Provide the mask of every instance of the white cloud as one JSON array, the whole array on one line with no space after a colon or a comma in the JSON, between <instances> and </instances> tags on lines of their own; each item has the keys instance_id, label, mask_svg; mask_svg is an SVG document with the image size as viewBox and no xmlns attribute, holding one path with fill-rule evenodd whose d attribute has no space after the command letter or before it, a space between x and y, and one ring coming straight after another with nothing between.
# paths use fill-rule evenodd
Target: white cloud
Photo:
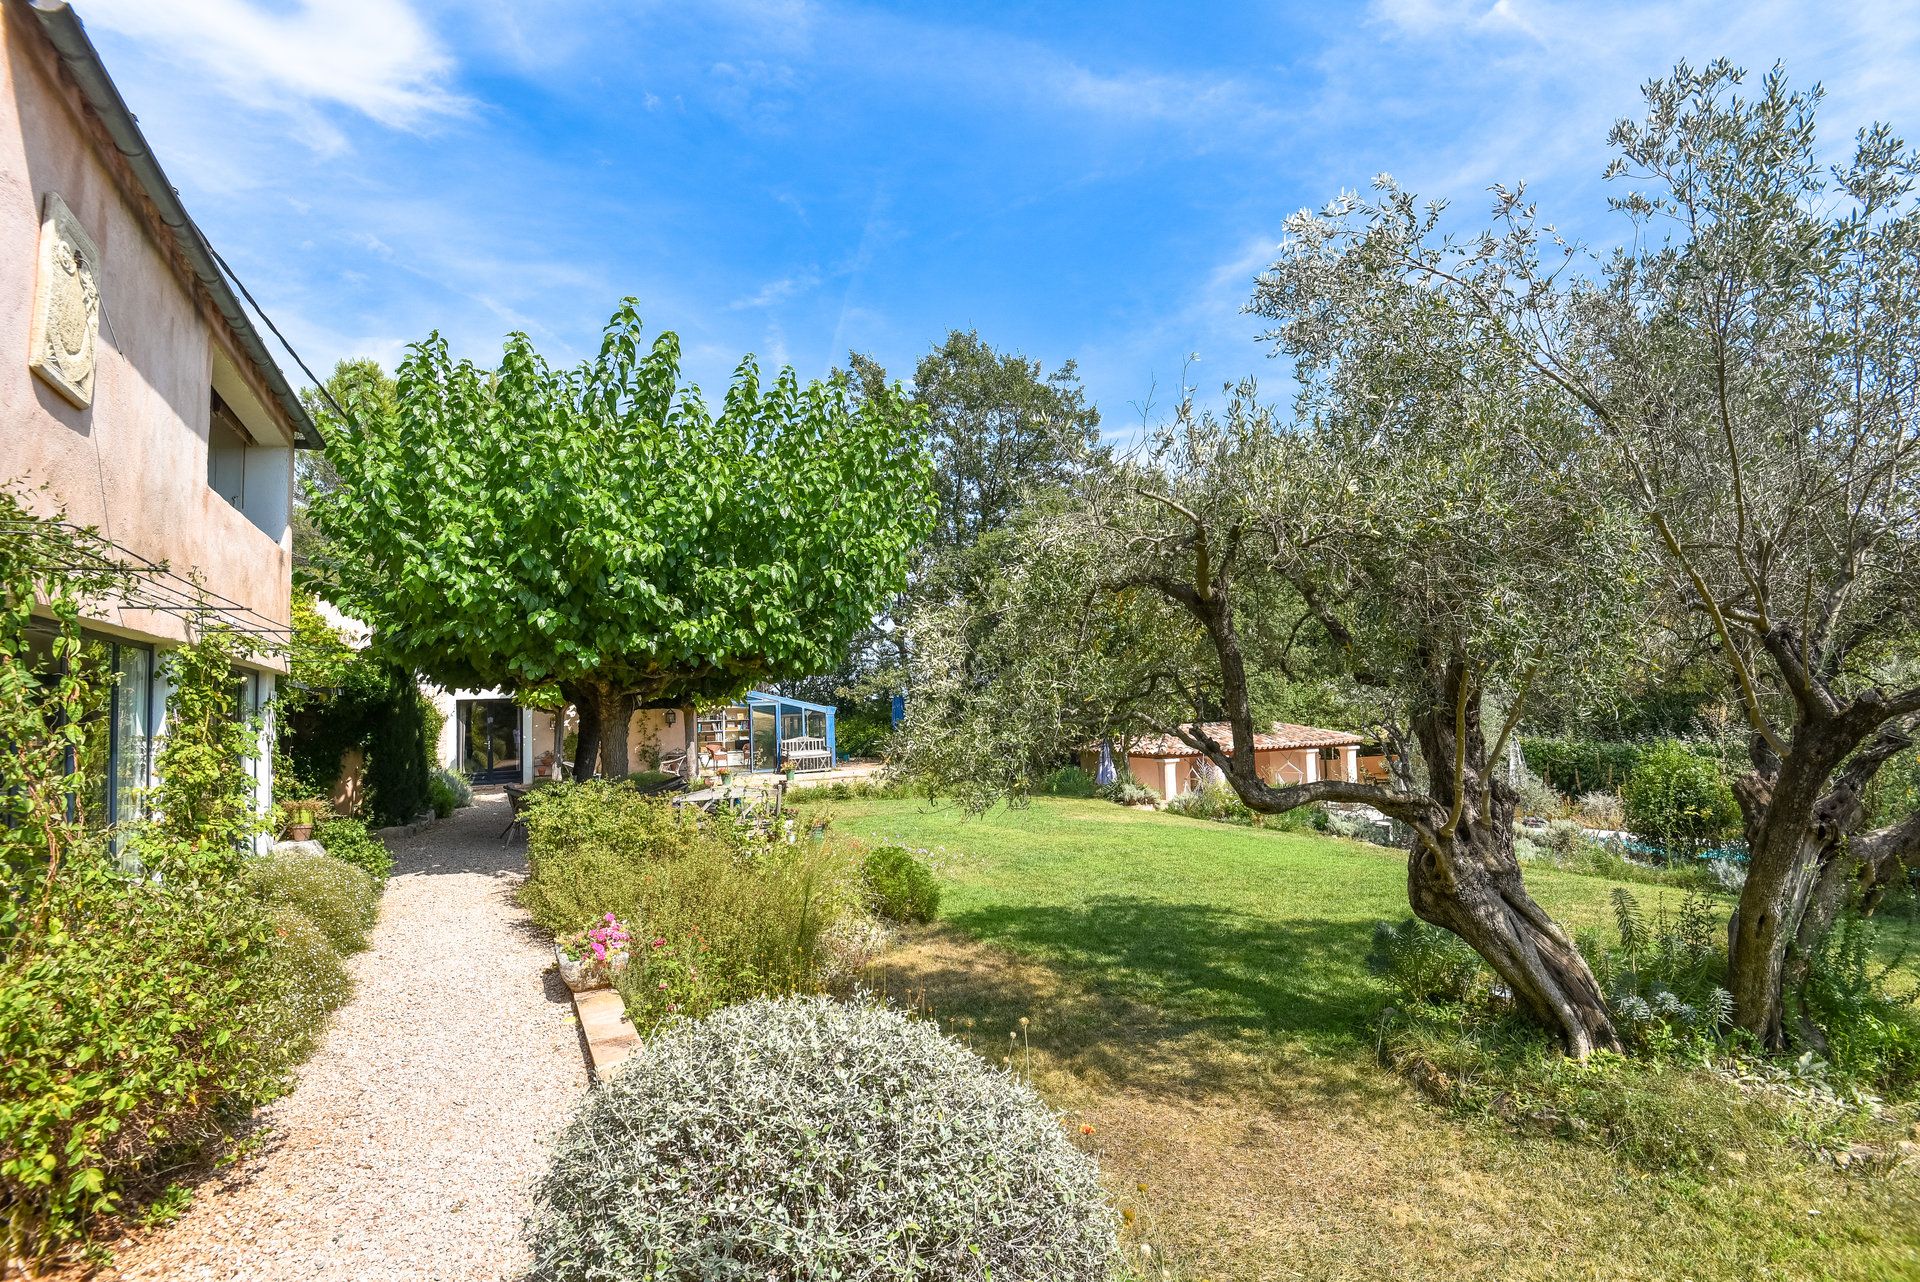
<instances>
[{"instance_id":1,"label":"white cloud","mask_svg":"<svg viewBox=\"0 0 1920 1282\"><path fill-rule=\"evenodd\" d=\"M770 307L811 289L820 283L820 277L817 271L809 270L769 282L753 295L737 300L730 305L731 310L740 310Z\"/></svg>"},{"instance_id":2,"label":"white cloud","mask_svg":"<svg viewBox=\"0 0 1920 1282\"><path fill-rule=\"evenodd\" d=\"M346 145L342 132L321 113L324 108L346 108L392 128L418 129L434 117L462 113L470 105L446 86L455 65L427 25L405 0L299 0L291 5L272 5L256 0L82 0L81 15L84 21L142 42L200 74L249 107L293 116L298 134L315 150L337 151Z\"/></svg>"}]
</instances>

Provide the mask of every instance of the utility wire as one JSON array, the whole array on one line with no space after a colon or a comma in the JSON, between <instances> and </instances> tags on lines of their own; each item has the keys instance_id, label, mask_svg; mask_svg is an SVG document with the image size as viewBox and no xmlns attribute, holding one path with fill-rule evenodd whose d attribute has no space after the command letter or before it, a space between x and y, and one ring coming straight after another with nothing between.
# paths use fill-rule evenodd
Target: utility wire
<instances>
[{"instance_id":1,"label":"utility wire","mask_svg":"<svg viewBox=\"0 0 1920 1282\"><path fill-rule=\"evenodd\" d=\"M271 319L228 263L218 252L190 216L188 221L193 233L276 338L347 427L357 430L358 426L334 397L324 382L319 379Z\"/></svg>"}]
</instances>

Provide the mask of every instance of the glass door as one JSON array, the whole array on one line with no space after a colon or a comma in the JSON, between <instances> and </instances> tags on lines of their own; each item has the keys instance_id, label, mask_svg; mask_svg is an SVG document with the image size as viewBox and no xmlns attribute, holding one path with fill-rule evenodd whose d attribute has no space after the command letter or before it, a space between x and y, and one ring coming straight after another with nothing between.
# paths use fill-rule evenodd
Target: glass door
<instances>
[{"instance_id":1,"label":"glass door","mask_svg":"<svg viewBox=\"0 0 1920 1282\"><path fill-rule=\"evenodd\" d=\"M461 769L477 783L516 782L521 776L521 720L519 707L512 700L460 700L456 709L457 731L461 746Z\"/></svg>"},{"instance_id":2,"label":"glass door","mask_svg":"<svg viewBox=\"0 0 1920 1282\"><path fill-rule=\"evenodd\" d=\"M752 750L752 768L757 771L768 771L778 768L778 747L774 708L763 705L755 705L750 710Z\"/></svg>"}]
</instances>

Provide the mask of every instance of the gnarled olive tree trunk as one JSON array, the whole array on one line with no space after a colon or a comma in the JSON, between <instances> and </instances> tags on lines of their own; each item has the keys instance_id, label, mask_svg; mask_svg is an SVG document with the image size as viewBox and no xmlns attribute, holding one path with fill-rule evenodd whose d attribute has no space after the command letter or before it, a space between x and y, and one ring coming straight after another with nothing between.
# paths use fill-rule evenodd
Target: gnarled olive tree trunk
<instances>
[{"instance_id":1,"label":"gnarled olive tree trunk","mask_svg":"<svg viewBox=\"0 0 1920 1282\"><path fill-rule=\"evenodd\" d=\"M1570 936L1528 894L1514 851L1514 796L1496 766L1482 732L1481 689L1467 662L1458 657L1428 659L1411 722L1430 780L1425 796L1337 779L1279 787L1259 779L1245 662L1228 599L1228 575L1221 569L1204 588L1165 578L1147 579L1204 625L1220 662L1224 701L1234 742L1230 747L1212 742L1198 726L1170 728L1217 765L1246 806L1259 813L1278 813L1320 800L1369 803L1414 829L1408 880L1410 906L1420 918L1455 934L1474 948L1508 987L1517 1005L1543 1026L1557 1032L1567 1053L1581 1059L1596 1050L1621 1048L1596 979Z\"/></svg>"},{"instance_id":2,"label":"gnarled olive tree trunk","mask_svg":"<svg viewBox=\"0 0 1920 1282\"><path fill-rule=\"evenodd\" d=\"M1734 783L1748 845L1748 875L1729 927L1729 989L1734 1001L1734 1023L1774 1050L1788 1044L1790 1005L1802 990L1814 952L1851 902L1869 907L1920 850L1920 814L1876 832L1863 832L1866 788L1884 761L1912 743L1902 725L1872 722L1873 706L1856 704L1836 714L1798 721L1783 758L1759 744L1754 769ZM1793 1019L1793 1032L1803 1044L1824 1047L1824 1036L1803 1008Z\"/></svg>"},{"instance_id":3,"label":"gnarled olive tree trunk","mask_svg":"<svg viewBox=\"0 0 1920 1282\"><path fill-rule=\"evenodd\" d=\"M1568 1053L1583 1058L1594 1050L1620 1048L1601 990L1571 936L1528 894L1514 850L1514 794L1489 756L1482 732L1480 709L1462 666L1456 662L1435 673L1431 702L1414 716L1412 728L1429 768L1432 815L1414 826L1415 835L1409 857L1408 889L1411 906L1421 919L1455 933L1477 951L1509 988L1517 1005L1546 1027L1557 1030Z\"/></svg>"}]
</instances>

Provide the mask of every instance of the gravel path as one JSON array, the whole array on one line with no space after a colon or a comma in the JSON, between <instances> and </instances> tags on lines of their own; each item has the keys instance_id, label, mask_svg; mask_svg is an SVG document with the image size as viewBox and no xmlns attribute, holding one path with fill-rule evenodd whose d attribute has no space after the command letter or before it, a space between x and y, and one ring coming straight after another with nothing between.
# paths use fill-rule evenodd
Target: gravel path
<instances>
[{"instance_id":1,"label":"gravel path","mask_svg":"<svg viewBox=\"0 0 1920 1282\"><path fill-rule=\"evenodd\" d=\"M552 949L510 896L524 873L523 847L501 845L506 805L498 793L425 832L393 843L395 866L369 950L349 960L358 988L291 1094L263 1111L266 1144L231 1173L203 1184L182 1220L119 1249L116 1272L125 1282L299 1279L303 1282L447 1282L517 1278L526 1265L519 1229L548 1144L588 1084L581 1047L564 986L551 972Z\"/></svg>"}]
</instances>

